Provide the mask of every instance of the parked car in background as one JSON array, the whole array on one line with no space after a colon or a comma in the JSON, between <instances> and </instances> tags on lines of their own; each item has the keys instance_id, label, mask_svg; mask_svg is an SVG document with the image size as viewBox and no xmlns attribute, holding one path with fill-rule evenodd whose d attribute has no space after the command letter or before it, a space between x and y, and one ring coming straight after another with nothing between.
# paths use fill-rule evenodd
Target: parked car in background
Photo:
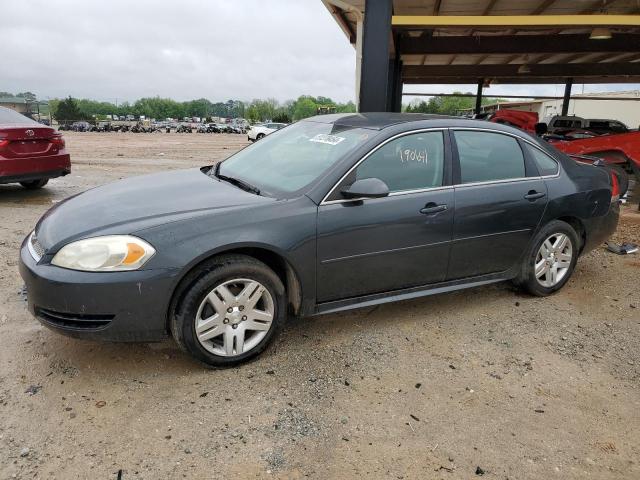
<instances>
[{"instance_id":1,"label":"parked car in background","mask_svg":"<svg viewBox=\"0 0 640 480\"><path fill-rule=\"evenodd\" d=\"M92 127L93 126L89 123L85 121L75 121L77 122L73 122L70 129L73 131L78 132L86 132L91 131Z\"/></svg>"},{"instance_id":2,"label":"parked car in background","mask_svg":"<svg viewBox=\"0 0 640 480\"><path fill-rule=\"evenodd\" d=\"M259 140L272 133L288 125L289 124L284 123L270 122L271 123L257 124L252 126L249 130L247 134L250 141L255 141Z\"/></svg>"},{"instance_id":3,"label":"parked car in background","mask_svg":"<svg viewBox=\"0 0 640 480\"><path fill-rule=\"evenodd\" d=\"M70 157L65 148L65 142L61 134L53 128L41 124L5 107L0 107L0 183L19 183L27 189L35 189L43 187L49 179L69 174L71 167Z\"/></svg>"},{"instance_id":4,"label":"parked car in background","mask_svg":"<svg viewBox=\"0 0 640 480\"><path fill-rule=\"evenodd\" d=\"M289 312L301 316L317 315L509 280L534 295L547 296L562 288L572 275L579 256L601 245L616 229L619 212L617 182L607 169L575 162L540 140L505 125L456 118L414 114L373 113L324 115L300 121L240 151L214 166L130 178L89 190L57 204L45 214L25 240L20 251L20 272L27 286L28 308L47 327L68 335L92 339L140 341L158 340L170 333L182 348L201 361L214 366L233 366L261 353L280 331Z\"/></svg>"},{"instance_id":5,"label":"parked car in background","mask_svg":"<svg viewBox=\"0 0 640 480\"><path fill-rule=\"evenodd\" d=\"M617 120L605 119L588 119L576 116L557 116L548 117L543 120L548 126L549 133L556 133L557 130L586 130L598 134L621 133L625 133L630 130L624 123Z\"/></svg>"}]
</instances>

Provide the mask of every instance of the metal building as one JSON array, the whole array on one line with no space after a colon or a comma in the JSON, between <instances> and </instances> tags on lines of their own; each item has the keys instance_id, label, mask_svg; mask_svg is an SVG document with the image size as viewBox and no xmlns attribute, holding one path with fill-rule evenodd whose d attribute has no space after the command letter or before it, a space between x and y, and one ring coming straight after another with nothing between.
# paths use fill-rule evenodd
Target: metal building
<instances>
[{"instance_id":1,"label":"metal building","mask_svg":"<svg viewBox=\"0 0 640 480\"><path fill-rule=\"evenodd\" d=\"M403 86L407 84L477 84L476 111L479 111L483 86L493 84L515 84L562 83L566 85L562 112L568 112L572 83L640 83L640 6L635 0L322 0L356 50L356 95L359 111L400 111Z\"/></svg>"}]
</instances>

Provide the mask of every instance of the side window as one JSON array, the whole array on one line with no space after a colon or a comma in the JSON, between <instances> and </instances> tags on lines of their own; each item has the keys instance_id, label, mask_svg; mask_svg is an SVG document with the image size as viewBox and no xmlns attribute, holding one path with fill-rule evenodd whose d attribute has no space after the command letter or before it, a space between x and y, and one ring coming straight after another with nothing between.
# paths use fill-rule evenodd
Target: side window
<instances>
[{"instance_id":1,"label":"side window","mask_svg":"<svg viewBox=\"0 0 640 480\"><path fill-rule=\"evenodd\" d=\"M454 131L460 164L461 176L461 183L469 183L520 178L526 177L523 153L516 139L507 135L481 131Z\"/></svg>"},{"instance_id":2,"label":"side window","mask_svg":"<svg viewBox=\"0 0 640 480\"><path fill-rule=\"evenodd\" d=\"M390 192L419 189L442 186L443 182L444 158L444 140L442 131L433 131L406 135L391 141L374 152L356 169L356 179L377 178L385 182L389 188Z\"/></svg>"},{"instance_id":3,"label":"side window","mask_svg":"<svg viewBox=\"0 0 640 480\"><path fill-rule=\"evenodd\" d=\"M557 174L559 169L558 164L555 160L545 153L538 149L524 142L525 147L531 158L533 158L538 168L539 172L541 176L553 175Z\"/></svg>"}]
</instances>

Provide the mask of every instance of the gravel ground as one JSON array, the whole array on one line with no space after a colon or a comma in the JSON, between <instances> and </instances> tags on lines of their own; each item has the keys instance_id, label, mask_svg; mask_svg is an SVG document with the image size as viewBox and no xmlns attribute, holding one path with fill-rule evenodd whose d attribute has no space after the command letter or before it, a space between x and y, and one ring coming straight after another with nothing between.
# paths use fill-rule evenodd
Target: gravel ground
<instances>
[{"instance_id":1,"label":"gravel ground","mask_svg":"<svg viewBox=\"0 0 640 480\"><path fill-rule=\"evenodd\" d=\"M545 299L529 297L504 284L315 318L291 320L282 337L257 360L234 370L206 370L179 351L171 340L153 344L105 344L69 339L48 331L27 313L17 266L18 247L40 216L54 203L74 193L127 176L212 163L247 144L243 135L66 133L74 164L73 173L34 193L12 185L0 185L3 219L0 226L0 328L0 478L32 479L319 478L469 479L478 477L504 479L640 479L640 256L617 256L600 249L581 258L573 278L560 293ZM635 205L627 205L614 239L640 243L640 216Z\"/></svg>"}]
</instances>

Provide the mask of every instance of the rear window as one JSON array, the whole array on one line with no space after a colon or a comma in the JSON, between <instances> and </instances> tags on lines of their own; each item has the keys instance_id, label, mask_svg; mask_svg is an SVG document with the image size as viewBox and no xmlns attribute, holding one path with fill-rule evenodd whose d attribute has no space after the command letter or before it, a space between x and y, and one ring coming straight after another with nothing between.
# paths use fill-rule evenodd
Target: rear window
<instances>
[{"instance_id":1,"label":"rear window","mask_svg":"<svg viewBox=\"0 0 640 480\"><path fill-rule=\"evenodd\" d=\"M577 128L581 127L581 122L578 120L563 120L557 119L559 120L555 120L553 125L554 127L567 128Z\"/></svg>"},{"instance_id":2,"label":"rear window","mask_svg":"<svg viewBox=\"0 0 640 480\"><path fill-rule=\"evenodd\" d=\"M5 107L0 107L0 124L38 124L35 121L15 111Z\"/></svg>"},{"instance_id":3,"label":"rear window","mask_svg":"<svg viewBox=\"0 0 640 480\"><path fill-rule=\"evenodd\" d=\"M548 155L540 150L528 144L524 143L526 149L529 154L534 160L538 168L540 175L543 176L553 175L557 174L559 168L557 162L552 158Z\"/></svg>"}]
</instances>

